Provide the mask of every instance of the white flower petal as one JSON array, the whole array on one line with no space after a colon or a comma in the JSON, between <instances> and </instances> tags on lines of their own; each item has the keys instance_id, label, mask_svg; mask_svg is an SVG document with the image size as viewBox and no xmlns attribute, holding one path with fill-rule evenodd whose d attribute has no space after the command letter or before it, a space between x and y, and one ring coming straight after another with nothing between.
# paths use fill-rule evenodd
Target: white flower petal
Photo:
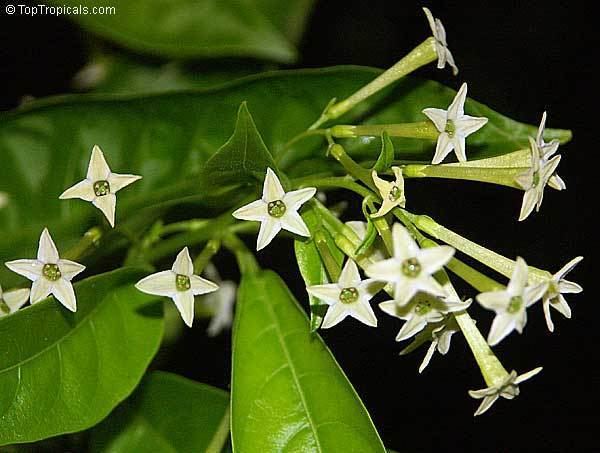
<instances>
[{"instance_id":1,"label":"white flower petal","mask_svg":"<svg viewBox=\"0 0 600 453\"><path fill-rule=\"evenodd\" d=\"M551 332L555 331L554 330L554 324L551 318L550 307L550 302L549 298L545 298L543 301L543 311L548 330Z\"/></svg>"},{"instance_id":2,"label":"white flower petal","mask_svg":"<svg viewBox=\"0 0 600 453\"><path fill-rule=\"evenodd\" d=\"M72 284L67 280L63 278L59 278L56 282L52 282L52 293L57 300L64 306L72 312L76 312L77 308L76 298Z\"/></svg>"},{"instance_id":3,"label":"white flower petal","mask_svg":"<svg viewBox=\"0 0 600 453\"><path fill-rule=\"evenodd\" d=\"M408 279L404 279L395 283L394 290L394 297L395 301L398 305L403 306L409 303L419 290L419 288Z\"/></svg>"},{"instance_id":4,"label":"white flower petal","mask_svg":"<svg viewBox=\"0 0 600 453\"><path fill-rule=\"evenodd\" d=\"M257 251L259 251L266 247L273 239L277 235L281 229L281 223L277 220L270 216L262 221L257 240Z\"/></svg>"},{"instance_id":5,"label":"white flower petal","mask_svg":"<svg viewBox=\"0 0 600 453\"><path fill-rule=\"evenodd\" d=\"M193 263L189 254L188 246L186 246L179 252L172 266L173 273L181 275L190 276L194 274L194 268Z\"/></svg>"},{"instance_id":6,"label":"white flower petal","mask_svg":"<svg viewBox=\"0 0 600 453\"><path fill-rule=\"evenodd\" d=\"M511 278L507 286L507 292L513 296L518 295L522 295L524 289L527 284L528 278L528 267L525 261L521 257L517 257L515 266L512 273Z\"/></svg>"},{"instance_id":7,"label":"white flower petal","mask_svg":"<svg viewBox=\"0 0 600 453\"><path fill-rule=\"evenodd\" d=\"M56 247L53 241L47 228L44 228L40 236L37 257L38 261L42 263L49 263L56 264L59 259L59 255Z\"/></svg>"},{"instance_id":8,"label":"white flower petal","mask_svg":"<svg viewBox=\"0 0 600 453\"><path fill-rule=\"evenodd\" d=\"M338 280L338 284L340 288L344 288L357 287L361 282L361 277L358 268L356 264L353 260L349 258L346 262L343 268Z\"/></svg>"},{"instance_id":9,"label":"white flower petal","mask_svg":"<svg viewBox=\"0 0 600 453\"><path fill-rule=\"evenodd\" d=\"M464 136L458 133L456 133L452 140L455 154L459 162L467 162L466 149L466 141Z\"/></svg>"},{"instance_id":10,"label":"white flower petal","mask_svg":"<svg viewBox=\"0 0 600 453\"><path fill-rule=\"evenodd\" d=\"M424 357L422 362L419 367L418 372L422 373L427 366L428 366L435 351L437 346L437 341L435 340L433 341L432 341Z\"/></svg>"},{"instance_id":11,"label":"white flower petal","mask_svg":"<svg viewBox=\"0 0 600 453\"><path fill-rule=\"evenodd\" d=\"M528 372L524 373L520 375L514 380L514 384L518 385L527 380L531 378L541 372L543 368L542 367L538 367Z\"/></svg>"},{"instance_id":12,"label":"white flower petal","mask_svg":"<svg viewBox=\"0 0 600 453\"><path fill-rule=\"evenodd\" d=\"M488 118L482 117L475 117L467 115L462 115L461 117L455 120L455 126L457 130L459 130L462 135L467 136L472 134L480 129L488 123Z\"/></svg>"},{"instance_id":13,"label":"white flower petal","mask_svg":"<svg viewBox=\"0 0 600 453\"><path fill-rule=\"evenodd\" d=\"M149 275L135 284L135 287L139 290L147 294L170 297L177 293L176 282L176 277L172 270L168 270Z\"/></svg>"},{"instance_id":14,"label":"white flower petal","mask_svg":"<svg viewBox=\"0 0 600 453\"><path fill-rule=\"evenodd\" d=\"M196 275L190 275L191 291L193 295L200 295L213 292L218 290L219 286L215 283Z\"/></svg>"},{"instance_id":15,"label":"white flower petal","mask_svg":"<svg viewBox=\"0 0 600 453\"><path fill-rule=\"evenodd\" d=\"M437 140L435 153L432 160L432 164L438 164L442 162L445 158L454 148L454 143L452 139L447 132L441 132Z\"/></svg>"},{"instance_id":16,"label":"white flower petal","mask_svg":"<svg viewBox=\"0 0 600 453\"><path fill-rule=\"evenodd\" d=\"M421 266L423 272L430 274L434 273L441 269L454 255L455 251L453 247L444 245L422 249L418 253L417 258Z\"/></svg>"},{"instance_id":17,"label":"white flower petal","mask_svg":"<svg viewBox=\"0 0 600 453\"><path fill-rule=\"evenodd\" d=\"M327 304L332 305L338 303L340 294L340 288L338 284L331 284L315 285L307 287L306 289L309 294L316 297L320 299Z\"/></svg>"},{"instance_id":18,"label":"white flower petal","mask_svg":"<svg viewBox=\"0 0 600 453\"><path fill-rule=\"evenodd\" d=\"M110 192L113 194L127 186L143 178L142 176L129 174L122 174L110 173L110 174L107 180L109 184L110 188Z\"/></svg>"},{"instance_id":19,"label":"white flower petal","mask_svg":"<svg viewBox=\"0 0 600 453\"><path fill-rule=\"evenodd\" d=\"M5 263L6 267L12 271L27 278L32 281L36 280L42 276L43 263L37 260L25 259L10 261Z\"/></svg>"},{"instance_id":20,"label":"white flower petal","mask_svg":"<svg viewBox=\"0 0 600 453\"><path fill-rule=\"evenodd\" d=\"M421 331L427 324L426 320L422 316L412 315L408 320L403 326L396 337L396 341L402 341L407 339L411 337Z\"/></svg>"},{"instance_id":21,"label":"white flower petal","mask_svg":"<svg viewBox=\"0 0 600 453\"><path fill-rule=\"evenodd\" d=\"M445 131L447 120L448 118L446 110L435 108L427 108L423 110L422 109L422 113L430 119L434 124L437 130L441 133Z\"/></svg>"},{"instance_id":22,"label":"white flower petal","mask_svg":"<svg viewBox=\"0 0 600 453\"><path fill-rule=\"evenodd\" d=\"M27 301L29 298L30 290L26 288L24 289L20 289L4 292L6 293L0 293L0 300L4 300L4 301L9 308L11 313L16 311L22 307ZM2 312L0 310L0 316L2 316Z\"/></svg>"},{"instance_id":23,"label":"white flower petal","mask_svg":"<svg viewBox=\"0 0 600 453\"><path fill-rule=\"evenodd\" d=\"M310 237L310 232L308 228L302 218L298 212L294 211L287 210L280 220L281 228L288 231L298 235L306 237Z\"/></svg>"},{"instance_id":24,"label":"white flower petal","mask_svg":"<svg viewBox=\"0 0 600 453\"><path fill-rule=\"evenodd\" d=\"M497 394L493 394L495 395L487 396L485 397L480 405L474 414L474 416L478 416L481 415L491 408L491 406L496 402L499 397Z\"/></svg>"},{"instance_id":25,"label":"white flower petal","mask_svg":"<svg viewBox=\"0 0 600 453\"><path fill-rule=\"evenodd\" d=\"M381 310L390 315L401 319L405 319L399 314L398 306L394 300L390 300L388 301L382 302L378 305Z\"/></svg>"},{"instance_id":26,"label":"white flower petal","mask_svg":"<svg viewBox=\"0 0 600 453\"><path fill-rule=\"evenodd\" d=\"M446 291L435 278L429 275L424 275L416 279L416 286L419 291L425 292L434 296L441 297L448 297Z\"/></svg>"},{"instance_id":27,"label":"white flower petal","mask_svg":"<svg viewBox=\"0 0 600 453\"><path fill-rule=\"evenodd\" d=\"M87 268L85 266L73 261L62 259L60 259L57 264L58 264L62 277L63 278L69 281L82 272Z\"/></svg>"},{"instance_id":28,"label":"white flower petal","mask_svg":"<svg viewBox=\"0 0 600 453\"><path fill-rule=\"evenodd\" d=\"M105 159L104 155L102 151L98 145L94 145L88 167L87 175L87 179L93 182L107 180L111 172L109 167Z\"/></svg>"},{"instance_id":29,"label":"white flower petal","mask_svg":"<svg viewBox=\"0 0 600 453\"><path fill-rule=\"evenodd\" d=\"M379 281L392 282L398 281L401 276L401 265L399 261L394 258L385 260L379 261L369 265L365 270L366 274L370 277Z\"/></svg>"},{"instance_id":30,"label":"white flower petal","mask_svg":"<svg viewBox=\"0 0 600 453\"><path fill-rule=\"evenodd\" d=\"M36 303L47 298L51 294L53 285L50 281L45 278L40 278L33 282L31 289L30 296L30 300L32 304Z\"/></svg>"},{"instance_id":31,"label":"white flower petal","mask_svg":"<svg viewBox=\"0 0 600 453\"><path fill-rule=\"evenodd\" d=\"M431 12L427 7L422 8L425 14L431 30L432 35L436 38L437 32L435 20Z\"/></svg>"},{"instance_id":32,"label":"white flower petal","mask_svg":"<svg viewBox=\"0 0 600 453\"><path fill-rule=\"evenodd\" d=\"M527 189L524 195L520 213L518 221L523 221L530 215L537 203L538 199L537 193L535 189Z\"/></svg>"},{"instance_id":33,"label":"white flower petal","mask_svg":"<svg viewBox=\"0 0 600 453\"><path fill-rule=\"evenodd\" d=\"M191 291L179 291L171 296L184 322L188 327L192 327L194 316L194 297Z\"/></svg>"},{"instance_id":34,"label":"white flower petal","mask_svg":"<svg viewBox=\"0 0 600 453\"><path fill-rule=\"evenodd\" d=\"M78 198L86 201L91 202L96 196L93 189L93 183L87 179L84 179L73 186L65 190L59 197L61 199L69 199Z\"/></svg>"},{"instance_id":35,"label":"white flower petal","mask_svg":"<svg viewBox=\"0 0 600 453\"><path fill-rule=\"evenodd\" d=\"M556 299L550 302L551 307L555 309L568 319L570 319L572 314L570 308L565 299L562 295L559 295Z\"/></svg>"},{"instance_id":36,"label":"white flower petal","mask_svg":"<svg viewBox=\"0 0 600 453\"><path fill-rule=\"evenodd\" d=\"M349 313L352 317L366 325L373 327L377 327L377 319L368 301L362 300L350 305L350 309Z\"/></svg>"},{"instance_id":37,"label":"white flower petal","mask_svg":"<svg viewBox=\"0 0 600 453\"><path fill-rule=\"evenodd\" d=\"M261 199L260 199L241 207L232 213L233 217L242 220L257 221L261 221L269 216L267 209L268 209L267 204Z\"/></svg>"},{"instance_id":38,"label":"white flower petal","mask_svg":"<svg viewBox=\"0 0 600 453\"><path fill-rule=\"evenodd\" d=\"M479 294L476 298L479 303L484 307L490 310L499 311L505 310L510 300L510 296L506 293L508 292L501 290L503 291L492 291Z\"/></svg>"},{"instance_id":39,"label":"white flower petal","mask_svg":"<svg viewBox=\"0 0 600 453\"><path fill-rule=\"evenodd\" d=\"M494 346L496 345L515 329L515 318L509 314L501 313L495 317L489 332L487 341L490 346Z\"/></svg>"},{"instance_id":40,"label":"white flower petal","mask_svg":"<svg viewBox=\"0 0 600 453\"><path fill-rule=\"evenodd\" d=\"M106 195L97 197L93 200L92 204L102 211L111 226L114 227L115 212L116 204L116 197L113 193L109 193Z\"/></svg>"},{"instance_id":41,"label":"white flower petal","mask_svg":"<svg viewBox=\"0 0 600 453\"><path fill-rule=\"evenodd\" d=\"M343 303L337 303L332 305L328 308L320 328L330 328L336 325L347 317L349 313L348 312L345 307Z\"/></svg>"},{"instance_id":42,"label":"white flower petal","mask_svg":"<svg viewBox=\"0 0 600 453\"><path fill-rule=\"evenodd\" d=\"M566 188L566 184L562 178L557 174L555 173L550 177L548 181L548 185L552 188L559 191L567 189Z\"/></svg>"},{"instance_id":43,"label":"white flower petal","mask_svg":"<svg viewBox=\"0 0 600 453\"><path fill-rule=\"evenodd\" d=\"M460 88L451 104L448 109L448 118L452 120L458 119L464 115L464 105L466 100L467 94L467 83L463 83Z\"/></svg>"},{"instance_id":44,"label":"white flower petal","mask_svg":"<svg viewBox=\"0 0 600 453\"><path fill-rule=\"evenodd\" d=\"M559 270L554 276L556 278L561 279L569 273L579 262L583 260L583 256L578 256L570 261Z\"/></svg>"},{"instance_id":45,"label":"white flower petal","mask_svg":"<svg viewBox=\"0 0 600 453\"><path fill-rule=\"evenodd\" d=\"M416 257L420 249L415 241L410 234L407 229L398 223L395 223L392 230L394 257L398 259L403 260Z\"/></svg>"},{"instance_id":46,"label":"white flower petal","mask_svg":"<svg viewBox=\"0 0 600 453\"><path fill-rule=\"evenodd\" d=\"M288 211L297 211L304 203L313 198L316 193L317 189L315 188L305 188L285 193L282 199Z\"/></svg>"},{"instance_id":47,"label":"white flower petal","mask_svg":"<svg viewBox=\"0 0 600 453\"><path fill-rule=\"evenodd\" d=\"M392 185L393 184L379 177L376 171L374 169L371 173L371 176L374 183L381 196L381 197L385 199Z\"/></svg>"},{"instance_id":48,"label":"white flower petal","mask_svg":"<svg viewBox=\"0 0 600 453\"><path fill-rule=\"evenodd\" d=\"M285 194L279 179L275 173L271 168L267 168L266 174L263 186L263 193L262 197L263 201L267 203L278 200L282 200Z\"/></svg>"}]
</instances>

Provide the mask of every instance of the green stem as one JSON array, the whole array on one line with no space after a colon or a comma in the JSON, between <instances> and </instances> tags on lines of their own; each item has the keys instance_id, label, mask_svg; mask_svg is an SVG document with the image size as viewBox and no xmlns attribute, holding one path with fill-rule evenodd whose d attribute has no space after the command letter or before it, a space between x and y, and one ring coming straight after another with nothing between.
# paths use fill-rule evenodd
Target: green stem
<instances>
[{"instance_id":1,"label":"green stem","mask_svg":"<svg viewBox=\"0 0 600 453\"><path fill-rule=\"evenodd\" d=\"M350 190L364 197L372 195L372 192L345 176L346 177L311 177L299 178L295 180L292 180L293 187L298 188L308 187L327 188L337 188Z\"/></svg>"},{"instance_id":2,"label":"green stem","mask_svg":"<svg viewBox=\"0 0 600 453\"><path fill-rule=\"evenodd\" d=\"M424 121L419 122L394 124L389 124L373 125L369 124L365 125L335 125L330 129L332 137L341 138L354 138L366 136L369 137L379 137L384 131L391 137L396 137L435 140L439 137L439 132L431 121Z\"/></svg>"},{"instance_id":3,"label":"green stem","mask_svg":"<svg viewBox=\"0 0 600 453\"><path fill-rule=\"evenodd\" d=\"M361 181L376 193L379 193L371 177L371 171L361 166L350 157L342 146L338 144L334 144L329 149L330 154L342 165L347 172L349 174L356 179Z\"/></svg>"},{"instance_id":4,"label":"green stem","mask_svg":"<svg viewBox=\"0 0 600 453\"><path fill-rule=\"evenodd\" d=\"M318 135L327 137L329 135L329 131L324 129L313 129L304 131L298 134L283 145L281 149L278 150L276 158L276 163L279 164L286 161L288 154L293 151L292 146L296 144L296 143L309 137L320 136Z\"/></svg>"},{"instance_id":5,"label":"green stem","mask_svg":"<svg viewBox=\"0 0 600 453\"><path fill-rule=\"evenodd\" d=\"M437 178L467 180L495 184L514 188L522 190L516 181L517 176L521 175L529 169L525 168L498 168L451 165L428 165L410 164L403 167L403 175L408 178Z\"/></svg>"},{"instance_id":6,"label":"green stem","mask_svg":"<svg viewBox=\"0 0 600 453\"><path fill-rule=\"evenodd\" d=\"M363 101L403 77L417 69L437 59L436 42L433 37L429 37L398 62L380 75L372 81L344 100L331 105L325 110L321 116L308 130L313 130L319 127L326 122L337 118L344 114Z\"/></svg>"},{"instance_id":7,"label":"green stem","mask_svg":"<svg viewBox=\"0 0 600 453\"><path fill-rule=\"evenodd\" d=\"M244 275L253 274L258 272L260 268L253 254L248 249L244 243L236 236L233 234L228 234L223 239L223 245L233 253L236 258L241 274Z\"/></svg>"},{"instance_id":8,"label":"green stem","mask_svg":"<svg viewBox=\"0 0 600 453\"><path fill-rule=\"evenodd\" d=\"M65 252L63 258L76 261L80 259L88 254L98 247L100 241L103 235L103 230L99 227L93 227L85 233L78 243Z\"/></svg>"},{"instance_id":9,"label":"green stem","mask_svg":"<svg viewBox=\"0 0 600 453\"><path fill-rule=\"evenodd\" d=\"M213 256L217 254L220 249L221 245L221 241L218 239L210 239L200 254L198 254L193 263L194 269L194 274L200 275L211 260Z\"/></svg>"},{"instance_id":10,"label":"green stem","mask_svg":"<svg viewBox=\"0 0 600 453\"><path fill-rule=\"evenodd\" d=\"M333 256L328 244L328 238L325 236L329 233L320 230L315 232L314 237L314 242L322 262L332 282L337 282L341 273L341 268L338 264L337 260Z\"/></svg>"}]
</instances>

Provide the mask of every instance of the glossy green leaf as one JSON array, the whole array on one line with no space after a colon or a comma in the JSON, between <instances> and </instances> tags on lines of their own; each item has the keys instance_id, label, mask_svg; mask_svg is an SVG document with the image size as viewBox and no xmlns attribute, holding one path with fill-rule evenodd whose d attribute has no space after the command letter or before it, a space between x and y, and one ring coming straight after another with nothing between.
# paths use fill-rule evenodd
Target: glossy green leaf
<instances>
[{"instance_id":1,"label":"glossy green leaf","mask_svg":"<svg viewBox=\"0 0 600 453\"><path fill-rule=\"evenodd\" d=\"M56 435L83 430L97 424L119 403L133 391L158 348L162 333L162 308L159 301L136 290L132 284L145 274L136 270L125 269L89 278L74 285L78 301L77 313L68 312L53 297L0 319L0 441L0 445L34 441Z\"/></svg>"},{"instance_id":2,"label":"glossy green leaf","mask_svg":"<svg viewBox=\"0 0 600 453\"><path fill-rule=\"evenodd\" d=\"M395 156L394 145L387 132L383 132L381 139L382 144L380 154L373 168L378 173L387 171L391 166L394 160Z\"/></svg>"},{"instance_id":3,"label":"glossy green leaf","mask_svg":"<svg viewBox=\"0 0 600 453\"><path fill-rule=\"evenodd\" d=\"M113 6L115 11L102 14L72 14L67 16L86 29L100 36L132 50L165 57L182 58L225 57L254 57L286 63L292 62L298 57L290 38L299 35L295 28L292 33L284 33L284 28L299 22L301 28L311 3L304 0L291 0L284 2L275 2L271 0L138 0L134 2L127 0L114 0L107 2L100 0L92 0L85 3L88 10L99 7ZM82 3L78 0L51 0L57 6L79 7Z\"/></svg>"},{"instance_id":4,"label":"glossy green leaf","mask_svg":"<svg viewBox=\"0 0 600 453\"><path fill-rule=\"evenodd\" d=\"M47 225L61 252L65 250L92 225L103 221L99 211L82 200L58 200L59 193L84 177L92 146L99 143L115 172L142 174L144 179L119 192L116 217L117 227L140 207L171 198L177 199L193 195L197 202L206 202L209 193L200 190L198 178L207 159L227 141L234 129L238 107L247 100L258 130L280 169L292 177L316 171L332 172L333 159L325 159L325 142L319 137L296 142L283 151L284 144L311 124L332 97L344 98L377 75L379 70L352 67L276 72L247 78L211 89L149 96L118 97L102 96L69 96L31 103L17 111L0 114L0 191L8 195L8 204L0 210L0 252L3 260L33 257L40 231ZM425 120L420 110L430 106L447 106L455 92L435 82L423 82L407 79L397 84L385 104L374 98L342 120L350 122L362 120L371 123L407 122ZM536 128L512 121L469 99L466 113L488 116L490 123L467 140L469 158L478 158L507 152L527 146L527 134L535 134ZM435 143L417 140L400 140L394 142L397 158L431 160ZM380 139L376 137L346 142L346 147L361 157L375 161L380 151ZM18 280L2 266L0 270L0 282L7 289ZM567 131L547 130L547 138L557 137L564 141L571 137ZM237 200L230 196L214 206L224 210ZM131 236L139 231L132 228Z\"/></svg>"},{"instance_id":5,"label":"glossy green leaf","mask_svg":"<svg viewBox=\"0 0 600 453\"><path fill-rule=\"evenodd\" d=\"M219 453L229 438L229 395L225 391L166 372L153 372L144 379L134 394L123 403L102 423L93 429L90 452L115 453L147 452L158 453L193 452Z\"/></svg>"},{"instance_id":6,"label":"glossy green leaf","mask_svg":"<svg viewBox=\"0 0 600 453\"><path fill-rule=\"evenodd\" d=\"M296 260L302 277L306 286L325 284L331 281L336 281L341 270L344 258L343 254L336 246L328 232L322 227L318 212L309 205L304 210L302 217L311 233L310 238L297 238L294 243ZM320 327L328 305L313 295L308 295L310 311L310 329L313 333ZM319 247L324 251L333 262L330 266L335 268L335 275L329 275L320 252ZM316 241L323 241L318 247Z\"/></svg>"},{"instance_id":7,"label":"glossy green leaf","mask_svg":"<svg viewBox=\"0 0 600 453\"><path fill-rule=\"evenodd\" d=\"M267 168L277 171L277 167L257 128L245 102L239 108L234 132L228 141L206 162L201 173L200 180L204 187L208 188L221 185L263 182Z\"/></svg>"},{"instance_id":8,"label":"glossy green leaf","mask_svg":"<svg viewBox=\"0 0 600 453\"><path fill-rule=\"evenodd\" d=\"M243 453L281 451L325 452L354 451L364 453L385 451L380 439L366 410L332 355L319 336L311 333L306 316L281 279L274 272L267 271L243 276L239 292L233 342L232 405L232 438L234 451Z\"/></svg>"}]
</instances>

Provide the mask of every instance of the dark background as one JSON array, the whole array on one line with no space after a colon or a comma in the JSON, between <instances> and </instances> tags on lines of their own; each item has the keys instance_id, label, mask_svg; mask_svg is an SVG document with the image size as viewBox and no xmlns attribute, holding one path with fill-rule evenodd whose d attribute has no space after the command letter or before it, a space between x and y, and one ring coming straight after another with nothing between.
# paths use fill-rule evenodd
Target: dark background
<instances>
[{"instance_id":1,"label":"dark background","mask_svg":"<svg viewBox=\"0 0 600 453\"><path fill-rule=\"evenodd\" d=\"M594 29L591 2L509 1L486 2L442 1L426 3L445 24L450 46L461 72L457 78L431 65L417 72L420 77L434 78L457 89L463 81L469 82L469 95L508 116L532 124L538 124L542 111L548 110L548 127L572 128L575 139L561 149L563 157L559 170L569 189L563 193L547 190L543 208L524 222L517 222L522 192L481 184L438 181L409 182L409 201L415 210L433 215L441 223L509 257L522 256L533 265L555 272L575 255L587 257L570 276L584 286L587 294L567 298L574 311L570 322L553 310L556 329L552 335L546 329L540 303L529 310L529 321L523 336L513 333L495 349L506 368L523 372L543 364L544 372L521 386L521 395L513 401L499 400L489 413L474 419L471 415L479 403L468 396L466 390L483 387L483 381L463 339L457 334L447 357L436 355L422 376L416 372L425 350L400 358L394 337L401 324L391 317L378 316L382 327L375 331L350 320L322 334L362 398L387 446L402 451L565 451L600 450L596 431L600 425L598 393L597 304L593 283L586 278L593 271L595 239L586 230L598 205L594 172L597 152L597 70L592 66L599 54L592 40ZM302 44L300 67L316 67L340 64L355 64L388 67L424 38L427 28L420 2L392 0L322 0L317 3ZM0 109L15 107L24 95L44 96L68 92L70 79L85 62L85 47L83 33L62 17L8 17L2 13L0 20L2 92ZM230 342L226 334L212 340L205 337L202 324L186 333L186 349L161 367L224 388L228 387ZM305 297L295 270L288 270L293 251L288 242L278 257L259 255L263 264L280 271L301 301ZM474 307L481 331L487 333L494 314Z\"/></svg>"}]
</instances>

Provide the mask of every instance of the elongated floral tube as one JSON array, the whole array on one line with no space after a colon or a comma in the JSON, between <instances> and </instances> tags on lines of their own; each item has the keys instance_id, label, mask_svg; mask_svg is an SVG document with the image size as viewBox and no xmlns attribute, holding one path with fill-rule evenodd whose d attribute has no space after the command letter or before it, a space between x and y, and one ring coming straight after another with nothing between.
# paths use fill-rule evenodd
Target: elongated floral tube
<instances>
[{"instance_id":1,"label":"elongated floral tube","mask_svg":"<svg viewBox=\"0 0 600 453\"><path fill-rule=\"evenodd\" d=\"M394 65L372 81L344 100L331 105L325 110L321 116L309 129L315 129L327 121L335 119L346 113L355 106L374 94L419 68L437 59L436 41L434 37L429 37Z\"/></svg>"},{"instance_id":2,"label":"elongated floral tube","mask_svg":"<svg viewBox=\"0 0 600 453\"><path fill-rule=\"evenodd\" d=\"M410 164L403 167L403 175L408 178L438 178L464 180L474 181L495 184L514 188L522 190L521 186L516 182L516 178L528 170L528 168L497 168L466 166L452 165L438 165Z\"/></svg>"},{"instance_id":3,"label":"elongated floral tube","mask_svg":"<svg viewBox=\"0 0 600 453\"><path fill-rule=\"evenodd\" d=\"M374 125L376 124L358 125L338 125L334 126L329 129L332 136L336 138L378 137L385 132L391 137L413 138L418 139L436 140L439 135L439 133L434 124L430 121L423 121L421 122Z\"/></svg>"}]
</instances>

